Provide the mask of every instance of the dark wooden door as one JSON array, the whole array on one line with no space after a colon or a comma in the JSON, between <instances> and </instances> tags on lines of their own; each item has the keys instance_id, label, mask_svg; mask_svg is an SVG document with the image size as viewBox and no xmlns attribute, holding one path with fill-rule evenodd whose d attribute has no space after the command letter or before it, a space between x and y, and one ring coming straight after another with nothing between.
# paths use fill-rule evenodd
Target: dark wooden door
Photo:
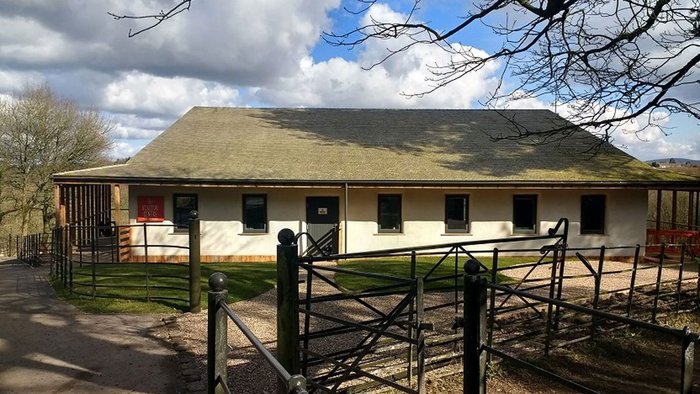
<instances>
[{"instance_id":1,"label":"dark wooden door","mask_svg":"<svg viewBox=\"0 0 700 394\"><path fill-rule=\"evenodd\" d=\"M324 254L338 254L338 248L339 205L339 197L307 197L306 204L306 213L307 231L311 236L318 243ZM310 242L308 247L312 254L320 254L320 251L314 250L313 246Z\"/></svg>"}]
</instances>

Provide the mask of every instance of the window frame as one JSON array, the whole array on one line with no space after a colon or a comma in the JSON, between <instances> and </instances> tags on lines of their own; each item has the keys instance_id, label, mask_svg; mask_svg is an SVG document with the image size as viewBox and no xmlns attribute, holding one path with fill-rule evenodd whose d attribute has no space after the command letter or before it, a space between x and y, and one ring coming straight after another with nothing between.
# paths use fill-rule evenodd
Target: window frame
<instances>
[{"instance_id":1,"label":"window frame","mask_svg":"<svg viewBox=\"0 0 700 394\"><path fill-rule=\"evenodd\" d=\"M512 199L513 209L512 215L513 234L536 234L538 230L538 194L514 194ZM518 228L516 224L516 199L532 199L534 203L533 205L532 220L533 223L532 228Z\"/></svg>"},{"instance_id":2,"label":"window frame","mask_svg":"<svg viewBox=\"0 0 700 394\"><path fill-rule=\"evenodd\" d=\"M589 194L587 195L581 195L580 204L580 227L579 231L580 235L605 235L606 222L607 204L607 199L605 194ZM601 223L601 228L592 229L588 229L584 230L584 198L600 198L602 201L602 209L599 213L601 217L599 218Z\"/></svg>"},{"instance_id":3,"label":"window frame","mask_svg":"<svg viewBox=\"0 0 700 394\"><path fill-rule=\"evenodd\" d=\"M242 210L242 216L241 220L243 228L243 233L248 234L264 234L268 233L269 229L268 214L268 205L267 194L255 193L257 194L242 194L241 204ZM246 211L246 199L253 197L262 197L263 201L264 211L264 229L247 228Z\"/></svg>"},{"instance_id":4,"label":"window frame","mask_svg":"<svg viewBox=\"0 0 700 394\"><path fill-rule=\"evenodd\" d=\"M377 225L378 233L403 233L403 220L402 213L403 215L402 198L402 194L377 194ZM383 198L398 198L398 229L383 229L381 226L381 205L380 200Z\"/></svg>"},{"instance_id":5,"label":"window frame","mask_svg":"<svg viewBox=\"0 0 700 394\"><path fill-rule=\"evenodd\" d=\"M199 211L198 200L198 193L173 193L173 205L172 207L174 231L178 232L187 231L189 230L189 219L190 221L189 213L193 210ZM194 209L189 209L187 212L187 221L185 225L181 225L177 220L177 213L178 209L183 209L177 207L177 201L178 197L194 197Z\"/></svg>"},{"instance_id":6,"label":"window frame","mask_svg":"<svg viewBox=\"0 0 700 394\"><path fill-rule=\"evenodd\" d=\"M445 228L444 229L445 233L470 233L470 195L466 194L445 194L444 205L445 210L444 221ZM448 199L452 199L458 198L462 198L464 202L464 228L449 228L448 215Z\"/></svg>"}]
</instances>

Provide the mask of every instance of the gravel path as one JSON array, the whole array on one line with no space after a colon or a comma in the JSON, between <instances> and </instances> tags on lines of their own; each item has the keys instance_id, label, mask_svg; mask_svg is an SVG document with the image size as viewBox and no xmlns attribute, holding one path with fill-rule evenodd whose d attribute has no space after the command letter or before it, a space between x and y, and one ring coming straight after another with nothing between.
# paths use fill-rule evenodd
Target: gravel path
<instances>
[{"instance_id":1,"label":"gravel path","mask_svg":"<svg viewBox=\"0 0 700 394\"><path fill-rule=\"evenodd\" d=\"M272 370L262 359L238 330L229 321L229 343L233 349L229 355L229 384L239 392L248 393L275 393L275 377ZM196 383L195 388L206 382L206 312L197 314L184 314L177 317L175 323L168 326L177 348L181 349L181 364L186 366L186 379ZM253 299L232 304L232 308L269 349L274 351L276 338L276 290L274 289ZM338 301L314 306L314 310L324 311L349 320L356 321L376 316L366 308L353 301ZM603 264L605 273L600 287L604 291L629 288L631 273L610 273L616 271L631 269L631 263L607 261ZM573 298L593 294L594 280L589 278L565 279L563 298ZM426 321L436 324L436 331L450 334L455 313L452 306L426 315ZM356 336L335 336L333 341L328 341L322 346L311 346L316 350L328 350L351 347L359 340ZM636 284L655 283L657 271L653 265L640 263L640 267L651 267L637 271ZM371 301L374 306L386 313L400 301L400 296L389 296ZM570 260L566 264L565 276L577 276L588 273L587 269L580 261ZM425 301L426 306L452 302L454 294L427 294ZM332 287L314 279L314 295L338 293ZM528 278L549 278L551 266L542 266L531 272ZM678 268L665 268L662 275L663 280L678 279ZM510 277L523 278L530 269L520 268L505 273ZM315 319L311 328L315 329L331 326ZM686 272L683 277L697 277L697 268ZM304 298L305 286L302 282L299 295ZM591 262L597 269L597 260ZM546 289L537 291L546 294Z\"/></svg>"}]
</instances>

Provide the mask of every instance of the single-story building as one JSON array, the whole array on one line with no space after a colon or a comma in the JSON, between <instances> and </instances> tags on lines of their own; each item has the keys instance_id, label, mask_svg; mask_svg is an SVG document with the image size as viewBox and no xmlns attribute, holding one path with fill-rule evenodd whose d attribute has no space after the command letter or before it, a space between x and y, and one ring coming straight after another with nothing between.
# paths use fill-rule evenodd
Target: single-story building
<instances>
[{"instance_id":1,"label":"single-story building","mask_svg":"<svg viewBox=\"0 0 700 394\"><path fill-rule=\"evenodd\" d=\"M277 232L285 227L319 237L332 228L338 228L338 242L331 246L339 253L546 233L562 216L570 220L569 244L573 247L589 247L646 244L648 190L686 190L697 200L700 180L653 168L583 130L543 141L535 138L506 139L524 129L535 132L568 124L565 120L548 110L248 109L195 107L124 164L55 174L57 219L62 224L83 220L92 223L115 221L132 225L128 237L133 245L144 244L144 225L150 245L188 245L188 214L192 209L199 211L203 261L228 261L274 259ZM151 258L169 260L186 258L187 250L153 246L146 251ZM119 186L128 185L129 215L119 214ZM145 250L133 248L130 258L138 260Z\"/></svg>"}]
</instances>

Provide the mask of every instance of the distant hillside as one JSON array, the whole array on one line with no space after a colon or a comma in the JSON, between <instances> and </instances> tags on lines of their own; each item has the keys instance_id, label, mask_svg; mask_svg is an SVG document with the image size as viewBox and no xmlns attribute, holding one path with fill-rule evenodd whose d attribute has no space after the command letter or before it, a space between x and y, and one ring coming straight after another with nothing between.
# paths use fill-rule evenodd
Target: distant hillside
<instances>
[{"instance_id":1,"label":"distant hillside","mask_svg":"<svg viewBox=\"0 0 700 394\"><path fill-rule=\"evenodd\" d=\"M696 160L684 158L661 158L663 159L648 160L645 162L650 164L654 162L661 164L665 164L686 165L700 165L700 160Z\"/></svg>"}]
</instances>

